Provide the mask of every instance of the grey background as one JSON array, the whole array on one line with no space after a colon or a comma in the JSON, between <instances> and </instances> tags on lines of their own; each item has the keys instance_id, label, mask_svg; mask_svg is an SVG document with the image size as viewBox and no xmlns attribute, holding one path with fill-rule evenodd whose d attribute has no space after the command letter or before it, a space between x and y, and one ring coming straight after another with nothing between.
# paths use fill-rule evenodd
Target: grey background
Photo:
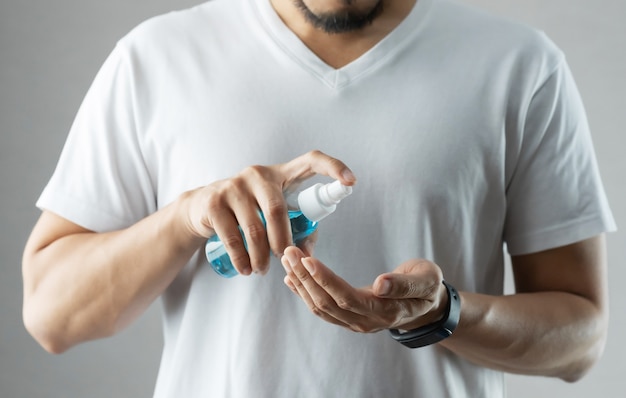
<instances>
[{"instance_id":1,"label":"grey background","mask_svg":"<svg viewBox=\"0 0 626 398\"><path fill-rule=\"evenodd\" d=\"M153 15L199 3L191 0L108 0L61 0L55 1L3 0L0 6L0 211L0 397L151 397L159 362L161 343L159 308L155 305L131 327L113 338L81 345L60 356L46 354L25 332L21 319L22 290L20 268L22 248L38 215L34 203L53 169L76 111L94 75L118 38L138 23ZM587 107L602 174L616 219L623 229L626 224L625 161L626 87L626 3L622 0L464 0L500 14L524 21L545 31L566 53ZM571 397L616 396L626 391L626 374L624 370L626 323L624 312L626 294L622 282L626 276L623 262L626 257L626 232L622 230L608 236L612 310L611 327L607 350L600 363L580 383L570 384L551 379L508 376L509 397Z\"/></svg>"}]
</instances>

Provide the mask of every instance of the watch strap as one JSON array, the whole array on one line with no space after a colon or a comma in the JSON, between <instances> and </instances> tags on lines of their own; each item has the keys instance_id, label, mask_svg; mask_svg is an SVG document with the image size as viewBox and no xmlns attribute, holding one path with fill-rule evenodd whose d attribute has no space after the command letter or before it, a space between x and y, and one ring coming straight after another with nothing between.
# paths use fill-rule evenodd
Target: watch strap
<instances>
[{"instance_id":1,"label":"watch strap","mask_svg":"<svg viewBox=\"0 0 626 398\"><path fill-rule=\"evenodd\" d=\"M444 315L441 320L418 328L403 332L397 329L389 329L392 338L404 345L411 348L417 348L434 344L451 336L459 322L461 310L461 300L460 296L455 288L444 281L443 282L448 294L448 301Z\"/></svg>"}]
</instances>

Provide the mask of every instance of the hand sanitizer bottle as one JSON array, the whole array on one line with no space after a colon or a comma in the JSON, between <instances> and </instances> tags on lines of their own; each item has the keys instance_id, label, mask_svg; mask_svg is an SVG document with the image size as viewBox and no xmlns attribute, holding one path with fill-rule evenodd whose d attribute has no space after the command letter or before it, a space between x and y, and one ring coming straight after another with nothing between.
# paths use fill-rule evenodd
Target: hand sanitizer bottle
<instances>
[{"instance_id":1,"label":"hand sanitizer bottle","mask_svg":"<svg viewBox=\"0 0 626 398\"><path fill-rule=\"evenodd\" d=\"M300 192L296 198L296 204L292 203L294 194L287 198L288 207L296 207L288 211L294 244L298 244L317 229L319 221L333 212L340 201L352 193L352 187L343 185L338 181L326 184L319 183ZM238 275L222 242L216 234L207 240L205 247L206 256L213 269L221 276L229 278ZM265 221L261 213L261 218Z\"/></svg>"}]
</instances>

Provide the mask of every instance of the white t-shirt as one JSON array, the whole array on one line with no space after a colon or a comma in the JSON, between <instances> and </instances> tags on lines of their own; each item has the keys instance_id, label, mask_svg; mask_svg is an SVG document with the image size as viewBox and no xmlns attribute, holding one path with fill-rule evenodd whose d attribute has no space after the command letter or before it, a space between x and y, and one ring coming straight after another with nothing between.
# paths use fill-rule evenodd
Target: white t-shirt
<instances>
[{"instance_id":1,"label":"white t-shirt","mask_svg":"<svg viewBox=\"0 0 626 398\"><path fill-rule=\"evenodd\" d=\"M530 253L575 242L615 228L598 174L584 109L562 53L540 32L445 0L419 0L407 19L370 51L343 68L333 69L316 57L281 21L267 0L215 0L184 11L170 13L142 24L119 42L97 76L80 109L54 175L37 204L95 232L125 228L176 199L184 191L234 175L248 165L281 163L316 148L345 161L360 179L354 191L321 226L315 254L354 286L363 286L410 258L423 257L439 263L447 280L460 290L499 295L503 288L504 243L511 254ZM275 258L268 275L223 279L213 272L199 252L162 296L164 319L164 350L154 397L504 397L503 373L476 366L436 345L412 351L392 340L387 333L357 334L319 320L282 283L284 272Z\"/></svg>"}]
</instances>

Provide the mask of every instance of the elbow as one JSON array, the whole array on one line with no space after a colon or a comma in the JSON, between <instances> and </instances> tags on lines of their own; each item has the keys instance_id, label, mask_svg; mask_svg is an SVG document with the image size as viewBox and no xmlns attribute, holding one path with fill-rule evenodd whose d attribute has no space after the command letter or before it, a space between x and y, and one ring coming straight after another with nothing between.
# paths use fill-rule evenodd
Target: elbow
<instances>
[{"instance_id":1,"label":"elbow","mask_svg":"<svg viewBox=\"0 0 626 398\"><path fill-rule=\"evenodd\" d=\"M25 329L44 350L52 354L60 354L68 350L71 346L62 338L63 334L58 328L59 322L55 318L54 310L51 308L52 300L44 298L38 293L38 289L40 280L36 278L36 274L33 270L37 268L34 261L34 253L27 248L24 253L22 266L23 274L23 294L22 319Z\"/></svg>"},{"instance_id":2,"label":"elbow","mask_svg":"<svg viewBox=\"0 0 626 398\"><path fill-rule=\"evenodd\" d=\"M71 346L63 337L63 333L58 331L51 321L46 319L46 317L36 314L34 310L24 305L23 314L23 319L24 325L27 331L42 348L49 353L54 354L61 354L67 351Z\"/></svg>"},{"instance_id":3,"label":"elbow","mask_svg":"<svg viewBox=\"0 0 626 398\"><path fill-rule=\"evenodd\" d=\"M574 383L580 381L590 370L597 361L598 360L585 360L587 361L582 361L575 366L569 369L560 376L558 377L562 380L568 383Z\"/></svg>"},{"instance_id":4,"label":"elbow","mask_svg":"<svg viewBox=\"0 0 626 398\"><path fill-rule=\"evenodd\" d=\"M574 383L580 381L584 376L588 374L595 364L599 361L603 354L605 349L607 337L608 322L606 319L602 322L597 322L596 325L595 332L590 339L592 342L585 351L562 372L558 377L562 380L569 383Z\"/></svg>"},{"instance_id":5,"label":"elbow","mask_svg":"<svg viewBox=\"0 0 626 398\"><path fill-rule=\"evenodd\" d=\"M560 379L568 383L574 383L580 381L593 367L600 359L604 350L604 343L602 343L590 351L582 358L570 367L559 376Z\"/></svg>"},{"instance_id":6,"label":"elbow","mask_svg":"<svg viewBox=\"0 0 626 398\"><path fill-rule=\"evenodd\" d=\"M43 349L52 354L60 354L85 341L113 336L117 330L109 323L96 322L92 316L88 316L77 311L69 311L61 307L46 305L36 304L32 298L25 300L23 308L23 323L28 332Z\"/></svg>"},{"instance_id":7,"label":"elbow","mask_svg":"<svg viewBox=\"0 0 626 398\"><path fill-rule=\"evenodd\" d=\"M34 287L25 280L22 313L22 318L25 329L44 350L52 354L60 354L68 350L71 346L67 341L67 328L62 326L68 324L62 320L58 310L54 306L52 300L41 298L35 291Z\"/></svg>"},{"instance_id":8,"label":"elbow","mask_svg":"<svg viewBox=\"0 0 626 398\"><path fill-rule=\"evenodd\" d=\"M51 354L58 355L63 353L67 351L70 347L70 346L63 344L58 340L51 339L47 339L39 338L35 337L36 340L41 347L46 351Z\"/></svg>"}]
</instances>

